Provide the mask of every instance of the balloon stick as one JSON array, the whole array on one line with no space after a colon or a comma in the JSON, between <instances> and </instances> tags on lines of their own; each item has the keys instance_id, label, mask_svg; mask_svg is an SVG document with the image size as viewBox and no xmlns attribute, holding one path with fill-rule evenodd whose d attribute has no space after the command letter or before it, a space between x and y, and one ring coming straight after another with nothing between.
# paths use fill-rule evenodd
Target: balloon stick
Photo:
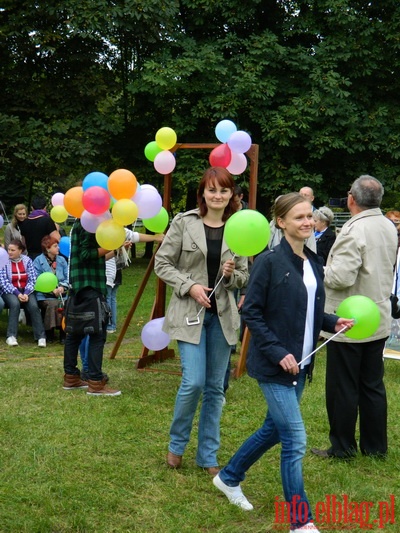
<instances>
[{"instance_id":1,"label":"balloon stick","mask_svg":"<svg viewBox=\"0 0 400 533\"><path fill-rule=\"evenodd\" d=\"M309 354L298 363L298 367L299 366L315 353L319 350L334 338L343 332L347 329L348 329L348 326L344 326L344 327L333 335L317 348Z\"/></svg>"},{"instance_id":2,"label":"balloon stick","mask_svg":"<svg viewBox=\"0 0 400 533\"><path fill-rule=\"evenodd\" d=\"M344 327L333 335L318 347L304 358L298 363L298 367L310 357L318 351L334 338L345 331L348 327L349 326L344 326ZM297 385L297 381L293 381L293 385Z\"/></svg>"},{"instance_id":3,"label":"balloon stick","mask_svg":"<svg viewBox=\"0 0 400 533\"><path fill-rule=\"evenodd\" d=\"M200 320L199 317L201 313L205 307L203 305L198 312L195 318L193 319L186 318L187 325L195 325L199 324ZM210 299L222 281L224 276L222 275L216 284L209 296ZM232 255L232 259L233 259L237 256L234 252Z\"/></svg>"}]
</instances>

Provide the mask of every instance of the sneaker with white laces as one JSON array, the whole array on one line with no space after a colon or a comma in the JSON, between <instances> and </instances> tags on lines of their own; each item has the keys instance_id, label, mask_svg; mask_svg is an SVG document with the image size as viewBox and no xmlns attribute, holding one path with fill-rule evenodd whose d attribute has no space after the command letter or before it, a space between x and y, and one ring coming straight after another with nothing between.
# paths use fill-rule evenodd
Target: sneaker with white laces
<instances>
[{"instance_id":1,"label":"sneaker with white laces","mask_svg":"<svg viewBox=\"0 0 400 533\"><path fill-rule=\"evenodd\" d=\"M38 347L46 347L46 339L44 338L40 338L38 341Z\"/></svg>"},{"instance_id":2,"label":"sneaker with white laces","mask_svg":"<svg viewBox=\"0 0 400 533\"><path fill-rule=\"evenodd\" d=\"M225 484L217 474L213 479L213 483L219 490L225 494L229 501L231 503L239 507L243 510L248 511L253 510L253 506L247 499L244 495L240 486L231 487Z\"/></svg>"},{"instance_id":3,"label":"sneaker with white laces","mask_svg":"<svg viewBox=\"0 0 400 533\"><path fill-rule=\"evenodd\" d=\"M18 346L18 344L17 339L13 336L11 336L6 339L6 344L9 346Z\"/></svg>"},{"instance_id":4,"label":"sneaker with white laces","mask_svg":"<svg viewBox=\"0 0 400 533\"><path fill-rule=\"evenodd\" d=\"M295 532L307 531L313 533L320 533L320 532L316 527L313 522L308 522L308 523L299 528L295 529L290 529L290 533Z\"/></svg>"}]
</instances>

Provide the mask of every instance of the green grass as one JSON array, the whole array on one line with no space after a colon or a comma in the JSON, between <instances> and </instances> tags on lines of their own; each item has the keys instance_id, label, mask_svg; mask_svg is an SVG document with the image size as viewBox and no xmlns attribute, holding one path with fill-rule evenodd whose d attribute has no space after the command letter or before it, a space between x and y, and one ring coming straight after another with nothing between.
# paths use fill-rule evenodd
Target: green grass
<instances>
[{"instance_id":1,"label":"green grass","mask_svg":"<svg viewBox=\"0 0 400 533\"><path fill-rule=\"evenodd\" d=\"M28 328L21 327L18 347L10 349L5 345L6 313L0 316L0 450L0 532L53 533L75 532L100 533L125 532L257 532L279 531L274 521L274 502L276 496L282 497L279 467L279 447L270 451L249 472L242 488L256 509L248 514L233 506L214 488L208 475L195 465L196 423L181 471L170 471L165 465L169 429L176 392L180 381L179 375L164 371L179 371L179 357L152 367L152 371L136 371L135 364L141 352L140 331L149 318L155 290L155 279L153 275L114 360L108 359L117 336L109 336L105 351L104 368L111 378L110 384L122 388L122 397L95 398L87 396L84 391L62 391L62 346L53 343L46 350L38 349ZM389 400L389 435L390 453L386 460L380 461L359 456L351 462L321 460L308 452L304 461L304 475L307 492L313 506L331 493L341 500L344 493L354 502L374 502L370 521L378 518L378 503L399 492L399 404L400 361L386 361L386 383ZM265 414L264 401L254 380L246 376L231 382L222 418L220 460L223 465L245 438L261 424ZM308 435L308 446L327 447L328 427L324 404L324 382L325 360L322 353L317 360L314 382L304 392L303 413ZM136 293L147 264L139 257L123 274L123 283L118 292L119 329ZM393 524L379 530L397 532L400 526ZM321 528L322 531L349 531L344 528ZM379 522L372 528L378 531Z\"/></svg>"}]
</instances>

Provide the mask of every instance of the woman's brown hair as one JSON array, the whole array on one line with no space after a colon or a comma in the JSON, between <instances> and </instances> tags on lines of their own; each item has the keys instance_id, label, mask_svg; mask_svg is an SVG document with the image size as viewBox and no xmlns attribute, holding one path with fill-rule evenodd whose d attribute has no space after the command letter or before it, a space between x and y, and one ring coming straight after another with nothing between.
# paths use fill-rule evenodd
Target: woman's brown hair
<instances>
[{"instance_id":1,"label":"woman's brown hair","mask_svg":"<svg viewBox=\"0 0 400 533\"><path fill-rule=\"evenodd\" d=\"M235 183L230 173L224 167L209 167L204 173L199 185L197 193L197 200L200 211L200 216L203 217L207 214L208 209L203 195L206 187L220 185L218 186L232 190L232 196L224 211L222 219L225 222L231 215L237 211L236 205L233 199Z\"/></svg>"}]
</instances>

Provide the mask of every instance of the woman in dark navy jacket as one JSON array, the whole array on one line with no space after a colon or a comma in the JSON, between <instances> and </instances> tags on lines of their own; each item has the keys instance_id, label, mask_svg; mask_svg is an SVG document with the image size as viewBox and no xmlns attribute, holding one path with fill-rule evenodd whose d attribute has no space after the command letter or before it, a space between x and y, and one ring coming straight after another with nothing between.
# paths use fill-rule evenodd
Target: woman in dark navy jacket
<instances>
[{"instance_id":1,"label":"woman in dark navy jacket","mask_svg":"<svg viewBox=\"0 0 400 533\"><path fill-rule=\"evenodd\" d=\"M313 358L303 359L314 350L321 329L334 333L345 326L352 327L352 321L324 313L323 267L317 255L304 246L304 242L311 234L314 228L311 204L298 193L290 193L280 197L275 204L275 225L284 231L284 237L279 245L257 257L252 270L242 313L251 334L247 365L248 374L257 380L268 404L267 416L262 427L249 437L218 475L214 479L214 485L228 497L229 501L245 510L254 508L241 491L240 482L244 479L246 471L268 450L281 441L281 476L285 499L290 509L291 530L305 529L318 532L312 521L310 506L305 493L302 472L302 461L306 448L306 435L300 410L299 403L307 375L311 378Z\"/></svg>"}]
</instances>

